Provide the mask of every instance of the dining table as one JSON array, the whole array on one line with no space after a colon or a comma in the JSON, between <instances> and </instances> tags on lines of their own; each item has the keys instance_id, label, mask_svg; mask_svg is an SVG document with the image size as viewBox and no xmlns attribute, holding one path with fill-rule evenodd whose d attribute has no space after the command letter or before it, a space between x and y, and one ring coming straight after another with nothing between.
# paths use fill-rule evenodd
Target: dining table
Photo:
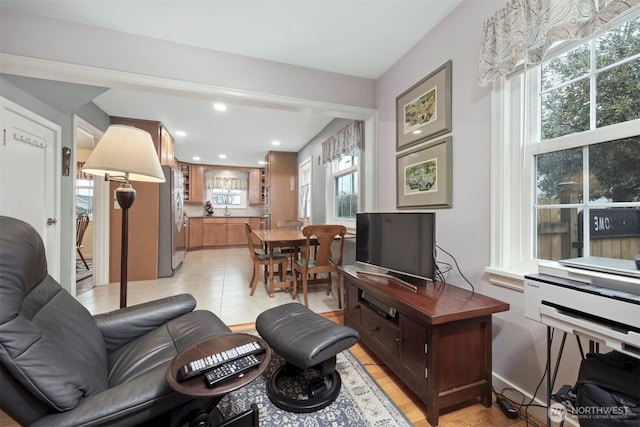
<instances>
[{"instance_id":1,"label":"dining table","mask_svg":"<svg viewBox=\"0 0 640 427\"><path fill-rule=\"evenodd\" d=\"M293 248L295 253L295 249L305 244L307 238L303 234L301 230L281 229L256 229L251 230L262 243L266 252L273 255L275 248L285 246ZM277 282L274 280L273 267L273 256L270 258L269 271L269 296L273 297L275 288L294 288L291 280L286 280ZM295 291L294 289L292 296L295 297Z\"/></svg>"},{"instance_id":2,"label":"dining table","mask_svg":"<svg viewBox=\"0 0 640 427\"><path fill-rule=\"evenodd\" d=\"M255 229L251 231L262 243L265 248L266 253L273 255L274 249L285 246L293 248L294 257L299 251L295 250L304 245L307 239L301 230L281 229ZM286 280L279 282L274 281L273 266L273 257L271 257L269 268L269 296L273 297L275 288L293 288L292 280ZM355 234L351 233L347 233L344 238L356 238ZM310 242L312 246L318 242L313 235ZM314 280L309 280L309 284L319 283L323 280ZM293 293L291 297L296 298L296 290L292 289ZM291 265L291 270L293 275L293 269ZM292 257L292 262L296 261Z\"/></svg>"}]
</instances>

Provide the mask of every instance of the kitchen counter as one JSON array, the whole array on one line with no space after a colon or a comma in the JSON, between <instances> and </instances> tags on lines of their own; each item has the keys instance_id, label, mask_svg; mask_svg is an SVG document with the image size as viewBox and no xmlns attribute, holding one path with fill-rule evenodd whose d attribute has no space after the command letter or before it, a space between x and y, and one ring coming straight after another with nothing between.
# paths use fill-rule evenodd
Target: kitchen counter
<instances>
[{"instance_id":1,"label":"kitchen counter","mask_svg":"<svg viewBox=\"0 0 640 427\"><path fill-rule=\"evenodd\" d=\"M263 216L258 216L239 215L237 216L199 216L189 217L189 250L195 249L222 246L228 246L247 245L247 237L244 224L246 221L250 224L252 229L260 229Z\"/></svg>"}]
</instances>

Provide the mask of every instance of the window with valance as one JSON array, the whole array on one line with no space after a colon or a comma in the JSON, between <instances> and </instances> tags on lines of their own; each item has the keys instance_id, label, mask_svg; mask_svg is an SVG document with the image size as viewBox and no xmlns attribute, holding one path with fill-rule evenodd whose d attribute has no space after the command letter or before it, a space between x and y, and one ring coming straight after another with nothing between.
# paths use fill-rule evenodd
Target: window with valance
<instances>
[{"instance_id":1,"label":"window with valance","mask_svg":"<svg viewBox=\"0 0 640 427\"><path fill-rule=\"evenodd\" d=\"M555 42L586 39L605 27L612 21L639 4L640 0L510 0L504 7L500 9L484 23L479 72L479 82L483 86L513 71L520 64L531 65L540 63L549 49Z\"/></svg>"},{"instance_id":2,"label":"window with valance","mask_svg":"<svg viewBox=\"0 0 640 427\"><path fill-rule=\"evenodd\" d=\"M322 144L322 160L327 169L328 178L326 183L332 187L327 189L327 220L348 225L355 219L358 208L359 197L359 160L363 142L363 122L354 120Z\"/></svg>"},{"instance_id":3,"label":"window with valance","mask_svg":"<svg viewBox=\"0 0 640 427\"><path fill-rule=\"evenodd\" d=\"M214 207L246 208L247 204L248 172L228 170L206 170L204 178L205 191L207 200L211 201Z\"/></svg>"}]
</instances>

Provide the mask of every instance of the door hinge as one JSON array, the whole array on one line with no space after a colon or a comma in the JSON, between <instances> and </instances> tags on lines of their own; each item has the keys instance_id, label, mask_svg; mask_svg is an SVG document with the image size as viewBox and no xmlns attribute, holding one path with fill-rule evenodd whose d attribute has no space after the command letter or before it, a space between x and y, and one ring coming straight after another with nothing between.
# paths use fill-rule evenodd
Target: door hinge
<instances>
[{"instance_id":1,"label":"door hinge","mask_svg":"<svg viewBox=\"0 0 640 427\"><path fill-rule=\"evenodd\" d=\"M428 344L425 343L424 348L425 355L427 352L428 354Z\"/></svg>"},{"instance_id":2,"label":"door hinge","mask_svg":"<svg viewBox=\"0 0 640 427\"><path fill-rule=\"evenodd\" d=\"M428 368L425 368L425 378L428 378Z\"/></svg>"}]
</instances>

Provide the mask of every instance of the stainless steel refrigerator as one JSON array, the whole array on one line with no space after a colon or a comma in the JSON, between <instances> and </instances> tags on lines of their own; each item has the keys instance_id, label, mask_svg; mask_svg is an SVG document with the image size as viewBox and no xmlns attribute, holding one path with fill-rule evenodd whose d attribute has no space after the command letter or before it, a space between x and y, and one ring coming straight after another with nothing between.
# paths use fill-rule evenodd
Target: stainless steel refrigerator
<instances>
[{"instance_id":1,"label":"stainless steel refrigerator","mask_svg":"<svg viewBox=\"0 0 640 427\"><path fill-rule=\"evenodd\" d=\"M159 184L159 211L158 252L158 277L171 277L183 262L186 252L186 218L184 212L183 177L182 172L170 166L162 166L166 182Z\"/></svg>"}]
</instances>

